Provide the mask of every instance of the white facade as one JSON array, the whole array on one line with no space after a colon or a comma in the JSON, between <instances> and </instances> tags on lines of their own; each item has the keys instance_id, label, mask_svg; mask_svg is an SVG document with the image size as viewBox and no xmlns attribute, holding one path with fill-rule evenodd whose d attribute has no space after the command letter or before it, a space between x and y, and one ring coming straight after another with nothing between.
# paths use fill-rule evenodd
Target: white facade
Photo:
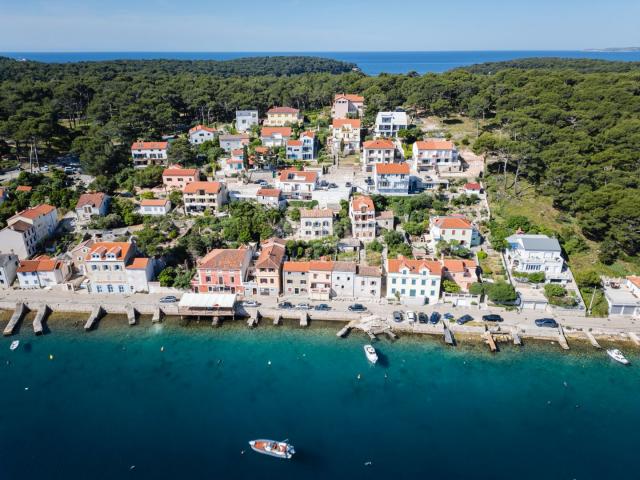
<instances>
[{"instance_id":1,"label":"white facade","mask_svg":"<svg viewBox=\"0 0 640 480\"><path fill-rule=\"evenodd\" d=\"M436 171L440 172L447 171L458 171L462 168L458 152L453 142L444 140L434 139L435 140L420 141L414 142L412 149L412 157L414 169L419 172L426 171Z\"/></svg>"},{"instance_id":2,"label":"white facade","mask_svg":"<svg viewBox=\"0 0 640 480\"><path fill-rule=\"evenodd\" d=\"M478 245L481 239L477 228L465 218L461 216L443 216L439 217L430 217L430 234L432 241L432 249L440 241L450 242L455 240L463 246L467 247Z\"/></svg>"},{"instance_id":3,"label":"white facade","mask_svg":"<svg viewBox=\"0 0 640 480\"><path fill-rule=\"evenodd\" d=\"M340 119L358 117L362 117L364 113L364 97L352 94L335 94L334 101L332 107L331 115L333 119Z\"/></svg>"},{"instance_id":4,"label":"white facade","mask_svg":"<svg viewBox=\"0 0 640 480\"><path fill-rule=\"evenodd\" d=\"M300 211L301 219L300 217L299 238L307 240L318 239L333 235L333 212L329 209L317 209L311 210L301 209Z\"/></svg>"},{"instance_id":5,"label":"white facade","mask_svg":"<svg viewBox=\"0 0 640 480\"><path fill-rule=\"evenodd\" d=\"M359 152L361 144L361 123L360 119L334 119L332 125L331 149L333 153L342 153L347 155Z\"/></svg>"},{"instance_id":6,"label":"white facade","mask_svg":"<svg viewBox=\"0 0 640 480\"><path fill-rule=\"evenodd\" d=\"M281 147L285 146L287 142L290 138L292 134L292 131L290 127L263 127L261 133L261 142L263 146L272 148L275 147Z\"/></svg>"},{"instance_id":7,"label":"white facade","mask_svg":"<svg viewBox=\"0 0 640 480\"><path fill-rule=\"evenodd\" d=\"M298 140L288 140L286 147L286 158L290 160L314 160L316 151L315 144L315 134L312 132L303 132Z\"/></svg>"},{"instance_id":8,"label":"white facade","mask_svg":"<svg viewBox=\"0 0 640 480\"><path fill-rule=\"evenodd\" d=\"M393 163L399 158L398 151L393 141L384 139L386 140L377 140L365 142L363 146L362 163L363 172L372 172L376 164L383 163Z\"/></svg>"},{"instance_id":9,"label":"white facade","mask_svg":"<svg viewBox=\"0 0 640 480\"><path fill-rule=\"evenodd\" d=\"M49 205L43 204L35 207L27 209L15 215L7 220L7 226L0 231L0 253L12 253L18 256L19 259L25 259L33 255L37 252L38 245L55 231L58 223L56 208Z\"/></svg>"},{"instance_id":10,"label":"white facade","mask_svg":"<svg viewBox=\"0 0 640 480\"><path fill-rule=\"evenodd\" d=\"M14 281L16 277L16 271L19 265L19 260L16 254L0 254L0 289L5 289L9 288Z\"/></svg>"},{"instance_id":11,"label":"white facade","mask_svg":"<svg viewBox=\"0 0 640 480\"><path fill-rule=\"evenodd\" d=\"M393 138L397 137L399 131L408 128L408 118L406 112L378 112L375 125L374 134L377 137Z\"/></svg>"},{"instance_id":12,"label":"white facade","mask_svg":"<svg viewBox=\"0 0 640 480\"><path fill-rule=\"evenodd\" d=\"M231 152L233 150L240 149L249 144L250 139L249 135L245 134L238 135L222 135L219 137L220 147L227 152Z\"/></svg>"},{"instance_id":13,"label":"white facade","mask_svg":"<svg viewBox=\"0 0 640 480\"><path fill-rule=\"evenodd\" d=\"M78 219L82 221L88 221L94 216L103 216L107 214L107 210L109 198L105 193L86 193L81 195L75 209Z\"/></svg>"},{"instance_id":14,"label":"white facade","mask_svg":"<svg viewBox=\"0 0 640 480\"><path fill-rule=\"evenodd\" d=\"M193 145L198 145L203 143L207 141L212 141L216 137L217 131L213 128L208 127L203 125L197 125L197 126L189 130L188 134L189 138L189 142Z\"/></svg>"},{"instance_id":15,"label":"white facade","mask_svg":"<svg viewBox=\"0 0 640 480\"><path fill-rule=\"evenodd\" d=\"M149 200L141 200L139 212L142 215L156 215L161 216L165 215L169 213L171 209L171 202L167 199L153 199Z\"/></svg>"},{"instance_id":16,"label":"white facade","mask_svg":"<svg viewBox=\"0 0 640 480\"><path fill-rule=\"evenodd\" d=\"M350 262L334 261L331 273L331 283L332 297L353 298L355 295L355 290L356 274L357 268L355 262Z\"/></svg>"},{"instance_id":17,"label":"white facade","mask_svg":"<svg viewBox=\"0 0 640 480\"><path fill-rule=\"evenodd\" d=\"M223 204L226 203L227 196L225 184L218 182L208 182L202 181L200 182L192 182L186 185L183 191L183 198L185 213L190 214L201 214L208 210L214 212L218 212Z\"/></svg>"},{"instance_id":18,"label":"white facade","mask_svg":"<svg viewBox=\"0 0 640 480\"><path fill-rule=\"evenodd\" d=\"M402 303L413 305L435 304L439 301L442 273L441 266L437 261L423 260L414 260L399 258L399 259L387 259L387 299L399 299Z\"/></svg>"},{"instance_id":19,"label":"white facade","mask_svg":"<svg viewBox=\"0 0 640 480\"><path fill-rule=\"evenodd\" d=\"M250 130L253 126L258 125L259 121L259 114L257 110L237 110L236 113L236 130L240 132L246 132Z\"/></svg>"},{"instance_id":20,"label":"white facade","mask_svg":"<svg viewBox=\"0 0 640 480\"><path fill-rule=\"evenodd\" d=\"M409 165L405 163L397 163L395 164L376 164L374 170L374 184L376 192L383 195L408 195L411 185L411 178Z\"/></svg>"},{"instance_id":21,"label":"white facade","mask_svg":"<svg viewBox=\"0 0 640 480\"><path fill-rule=\"evenodd\" d=\"M30 260L22 260L17 270L17 276L20 288L27 289L36 289L40 288L51 287L65 283L70 274L70 268L68 264L60 260L52 259L48 257L39 257L38 259Z\"/></svg>"},{"instance_id":22,"label":"white facade","mask_svg":"<svg viewBox=\"0 0 640 480\"><path fill-rule=\"evenodd\" d=\"M152 165L164 165L167 161L167 156L168 142L134 142L131 147L131 154L135 169L136 168L143 168Z\"/></svg>"},{"instance_id":23,"label":"white facade","mask_svg":"<svg viewBox=\"0 0 640 480\"><path fill-rule=\"evenodd\" d=\"M135 244L128 242L96 242L90 248L85 258L86 275L89 280L89 292L94 293L115 293L148 292L148 281L152 279L153 265L151 259L140 257L135 259ZM147 278L146 282L141 279Z\"/></svg>"},{"instance_id":24,"label":"white facade","mask_svg":"<svg viewBox=\"0 0 640 480\"><path fill-rule=\"evenodd\" d=\"M510 269L517 272L526 273L544 272L547 280L558 279L563 278L564 259L562 258L560 245L557 239L543 235L515 234L506 239L509 245L505 255Z\"/></svg>"},{"instance_id":25,"label":"white facade","mask_svg":"<svg viewBox=\"0 0 640 480\"><path fill-rule=\"evenodd\" d=\"M311 193L316 189L318 176L316 172L292 170L282 170L276 181L276 188L280 189L286 198L294 198L307 199L311 197Z\"/></svg>"},{"instance_id":26,"label":"white facade","mask_svg":"<svg viewBox=\"0 0 640 480\"><path fill-rule=\"evenodd\" d=\"M382 283L382 277L380 269L376 267L362 266L358 266L358 268L354 284L354 297L358 299L381 299Z\"/></svg>"}]
</instances>

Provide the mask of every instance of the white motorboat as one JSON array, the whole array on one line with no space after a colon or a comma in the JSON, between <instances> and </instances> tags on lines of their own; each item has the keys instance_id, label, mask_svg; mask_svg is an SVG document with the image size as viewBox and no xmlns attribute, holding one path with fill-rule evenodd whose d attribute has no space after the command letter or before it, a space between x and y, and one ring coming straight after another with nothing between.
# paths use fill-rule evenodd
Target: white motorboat
<instances>
[{"instance_id":1,"label":"white motorboat","mask_svg":"<svg viewBox=\"0 0 640 480\"><path fill-rule=\"evenodd\" d=\"M630 363L619 349L609 349L608 351L607 349L607 354L613 359L618 362L625 365L629 365Z\"/></svg>"},{"instance_id":2,"label":"white motorboat","mask_svg":"<svg viewBox=\"0 0 640 480\"><path fill-rule=\"evenodd\" d=\"M10 346L10 350L12 350L12 351L17 349L20 343L20 341L19 340L15 340L11 342Z\"/></svg>"},{"instance_id":3,"label":"white motorboat","mask_svg":"<svg viewBox=\"0 0 640 480\"><path fill-rule=\"evenodd\" d=\"M295 452L294 446L285 441L277 441L265 439L258 439L256 440L249 441L249 444L253 450L259 453L279 458L287 459L291 459Z\"/></svg>"},{"instance_id":4,"label":"white motorboat","mask_svg":"<svg viewBox=\"0 0 640 480\"><path fill-rule=\"evenodd\" d=\"M378 356L376 351L374 347L368 344L364 346L364 348L365 354L367 358L372 364L376 364L378 360Z\"/></svg>"}]
</instances>

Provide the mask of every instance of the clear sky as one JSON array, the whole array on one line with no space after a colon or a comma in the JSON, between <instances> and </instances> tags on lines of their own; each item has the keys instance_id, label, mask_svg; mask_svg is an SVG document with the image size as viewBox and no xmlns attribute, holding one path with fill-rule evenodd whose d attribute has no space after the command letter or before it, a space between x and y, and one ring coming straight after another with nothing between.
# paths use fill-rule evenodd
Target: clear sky
<instances>
[{"instance_id":1,"label":"clear sky","mask_svg":"<svg viewBox=\"0 0 640 480\"><path fill-rule=\"evenodd\" d=\"M432 50L551 50L640 46L640 0L320 0L41 0L1 0L0 5L0 51L325 51Z\"/></svg>"}]
</instances>

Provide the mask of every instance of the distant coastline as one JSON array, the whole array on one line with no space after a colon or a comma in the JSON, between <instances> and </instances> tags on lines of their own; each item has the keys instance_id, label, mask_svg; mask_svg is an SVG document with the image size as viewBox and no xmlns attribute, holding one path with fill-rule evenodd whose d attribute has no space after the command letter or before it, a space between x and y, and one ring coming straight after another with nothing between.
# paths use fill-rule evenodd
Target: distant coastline
<instances>
[{"instance_id":1,"label":"distant coastline","mask_svg":"<svg viewBox=\"0 0 640 480\"><path fill-rule=\"evenodd\" d=\"M425 73L440 73L462 67L491 62L500 62L534 57L545 58L597 59L616 61L640 61L640 51L508 51L445 51L377 52L373 51L361 52L204 52L0 52L0 56L51 63L65 63L86 61L163 59L176 60L232 60L240 58L262 56L305 56L322 57L354 64L358 66L362 72L368 75L378 75L382 73L397 74L405 74L410 72Z\"/></svg>"},{"instance_id":2,"label":"distant coastline","mask_svg":"<svg viewBox=\"0 0 640 480\"><path fill-rule=\"evenodd\" d=\"M640 47L609 47L611 48L591 49L586 49L583 51L588 52L598 52L619 53L640 52Z\"/></svg>"}]
</instances>

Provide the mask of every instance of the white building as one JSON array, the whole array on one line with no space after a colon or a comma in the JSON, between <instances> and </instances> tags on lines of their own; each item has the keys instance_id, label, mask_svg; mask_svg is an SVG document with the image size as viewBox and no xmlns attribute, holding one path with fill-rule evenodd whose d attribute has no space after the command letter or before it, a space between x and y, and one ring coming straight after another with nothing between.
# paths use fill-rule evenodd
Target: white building
<instances>
[{"instance_id":1,"label":"white building","mask_svg":"<svg viewBox=\"0 0 640 480\"><path fill-rule=\"evenodd\" d=\"M71 269L68 263L58 259L53 259L44 255L31 260L21 260L17 272L17 277L19 282L20 288L27 289L33 289L49 287L64 284L71 274Z\"/></svg>"},{"instance_id":2,"label":"white building","mask_svg":"<svg viewBox=\"0 0 640 480\"><path fill-rule=\"evenodd\" d=\"M160 216L167 215L171 210L171 203L169 199L143 199L140 202L139 214L143 215L147 215Z\"/></svg>"},{"instance_id":3,"label":"white building","mask_svg":"<svg viewBox=\"0 0 640 480\"><path fill-rule=\"evenodd\" d=\"M89 292L94 293L115 293L148 292L148 283L153 277L153 267L149 259L142 257L136 258L136 249L135 244L128 242L96 242L90 248L85 258L86 275L89 280Z\"/></svg>"},{"instance_id":4,"label":"white building","mask_svg":"<svg viewBox=\"0 0 640 480\"><path fill-rule=\"evenodd\" d=\"M266 112L267 117L264 122L264 126L271 127L278 127L296 124L302 124L303 120L303 116L299 110L291 107L274 107Z\"/></svg>"},{"instance_id":5,"label":"white building","mask_svg":"<svg viewBox=\"0 0 640 480\"><path fill-rule=\"evenodd\" d=\"M56 208L50 205L42 204L35 207L27 209L11 217L7 221L7 225L4 229L0 230L0 253L12 253L18 256L19 259L25 259L33 255L37 252L37 246L54 232L58 223Z\"/></svg>"},{"instance_id":6,"label":"white building","mask_svg":"<svg viewBox=\"0 0 640 480\"><path fill-rule=\"evenodd\" d=\"M258 110L237 110L236 113L236 130L240 132L246 132L250 130L254 126L259 124L259 115Z\"/></svg>"},{"instance_id":7,"label":"white building","mask_svg":"<svg viewBox=\"0 0 640 480\"><path fill-rule=\"evenodd\" d=\"M339 297L340 298L353 298L355 295L355 287L357 266L355 262L343 261L334 261L332 262L327 262L332 264L331 275L331 298Z\"/></svg>"},{"instance_id":8,"label":"white building","mask_svg":"<svg viewBox=\"0 0 640 480\"><path fill-rule=\"evenodd\" d=\"M189 142L193 145L199 145L207 141L213 141L217 133L216 128L209 127L202 125L197 125L189 130L188 134L189 138Z\"/></svg>"},{"instance_id":9,"label":"white building","mask_svg":"<svg viewBox=\"0 0 640 480\"><path fill-rule=\"evenodd\" d=\"M417 141L413 144L412 151L412 157L414 169L419 172L426 171L446 172L455 171L460 171L461 164L457 150L453 142L445 140L432 139L424 141Z\"/></svg>"},{"instance_id":10,"label":"white building","mask_svg":"<svg viewBox=\"0 0 640 480\"><path fill-rule=\"evenodd\" d=\"M214 213L218 212L227 199L226 188L223 183L214 181L199 181L193 182L186 185L183 190L183 198L185 214L201 214L208 210Z\"/></svg>"},{"instance_id":11,"label":"white building","mask_svg":"<svg viewBox=\"0 0 640 480\"><path fill-rule=\"evenodd\" d=\"M167 162L167 156L168 142L164 141L160 142L147 142L139 141L133 143L131 147L131 154L135 169L136 168L143 168L152 165L165 165Z\"/></svg>"},{"instance_id":12,"label":"white building","mask_svg":"<svg viewBox=\"0 0 640 480\"><path fill-rule=\"evenodd\" d=\"M286 158L289 160L299 160L306 161L315 159L316 151L315 133L311 131L301 132L299 140L288 140L286 146Z\"/></svg>"},{"instance_id":13,"label":"white building","mask_svg":"<svg viewBox=\"0 0 640 480\"><path fill-rule=\"evenodd\" d=\"M380 112L377 114L374 132L375 137L391 137L393 138L397 137L399 131L408 128L408 118L406 113L401 111L397 111L395 112Z\"/></svg>"},{"instance_id":14,"label":"white building","mask_svg":"<svg viewBox=\"0 0 640 480\"><path fill-rule=\"evenodd\" d=\"M604 285L604 294L608 304L608 312L610 316L625 316L635 318L640 318L640 277L633 275L621 280L616 278L615 282L605 278Z\"/></svg>"},{"instance_id":15,"label":"white building","mask_svg":"<svg viewBox=\"0 0 640 480\"><path fill-rule=\"evenodd\" d=\"M349 204L349 215L351 222L351 226L352 236L365 242L369 242L375 239L377 230L375 206L370 196L359 195L352 198Z\"/></svg>"},{"instance_id":16,"label":"white building","mask_svg":"<svg viewBox=\"0 0 640 480\"><path fill-rule=\"evenodd\" d=\"M263 205L274 208L280 208L286 206L286 201L284 198L280 189L272 188L260 188L256 194L256 198L257 202Z\"/></svg>"},{"instance_id":17,"label":"white building","mask_svg":"<svg viewBox=\"0 0 640 480\"><path fill-rule=\"evenodd\" d=\"M110 197L104 193L100 192L96 193L85 193L80 196L76 205L75 210L77 216L80 221L89 221L94 216L105 216L107 213L108 205Z\"/></svg>"},{"instance_id":18,"label":"white building","mask_svg":"<svg viewBox=\"0 0 640 480\"><path fill-rule=\"evenodd\" d=\"M16 277L16 271L19 265L19 260L16 254L6 254L2 253L4 254L0 254L0 289L4 289L9 288L14 281Z\"/></svg>"},{"instance_id":19,"label":"white building","mask_svg":"<svg viewBox=\"0 0 640 480\"><path fill-rule=\"evenodd\" d=\"M387 277L387 298L391 300L397 299L406 304L415 305L433 304L437 303L440 295L442 268L441 264L434 260L411 260L400 256L396 259L387 259L386 265Z\"/></svg>"},{"instance_id":20,"label":"white building","mask_svg":"<svg viewBox=\"0 0 640 480\"><path fill-rule=\"evenodd\" d=\"M377 193L383 195L406 195L410 192L411 186L411 182L410 167L406 162L400 163L379 163L375 164L374 173L374 185Z\"/></svg>"},{"instance_id":21,"label":"white building","mask_svg":"<svg viewBox=\"0 0 640 480\"><path fill-rule=\"evenodd\" d=\"M331 112L332 119L358 118L362 117L364 113L364 97L359 95L341 93L343 94L335 94Z\"/></svg>"},{"instance_id":22,"label":"white building","mask_svg":"<svg viewBox=\"0 0 640 480\"><path fill-rule=\"evenodd\" d=\"M291 138L292 132L291 127L268 127L264 126L261 131L261 142L263 146L268 147L282 147L286 145L287 141Z\"/></svg>"},{"instance_id":23,"label":"white building","mask_svg":"<svg viewBox=\"0 0 640 480\"><path fill-rule=\"evenodd\" d=\"M342 119L334 119L332 123L331 149L333 153L341 153L347 155L359 152L361 143L361 119Z\"/></svg>"},{"instance_id":24,"label":"white building","mask_svg":"<svg viewBox=\"0 0 640 480\"><path fill-rule=\"evenodd\" d=\"M301 239L308 240L318 239L333 235L333 211L329 209L300 209L300 223L298 235Z\"/></svg>"},{"instance_id":25,"label":"white building","mask_svg":"<svg viewBox=\"0 0 640 480\"><path fill-rule=\"evenodd\" d=\"M372 172L374 168L374 165L381 163L394 163L399 158L398 151L394 142L388 139L379 139L381 140L365 141L363 147L362 162L363 172Z\"/></svg>"},{"instance_id":26,"label":"white building","mask_svg":"<svg viewBox=\"0 0 640 480\"><path fill-rule=\"evenodd\" d=\"M479 244L481 239L479 232L475 226L467 219L463 216L459 215L454 215L450 216L435 216L430 218L430 234L432 243L431 247L435 250L437 242L442 241L448 242L457 241L462 246L468 248Z\"/></svg>"},{"instance_id":27,"label":"white building","mask_svg":"<svg viewBox=\"0 0 640 480\"><path fill-rule=\"evenodd\" d=\"M249 145L250 140L250 136L247 134L239 134L233 135L231 134L219 135L220 147L227 152L231 152L232 150L241 149L245 146Z\"/></svg>"},{"instance_id":28,"label":"white building","mask_svg":"<svg viewBox=\"0 0 640 480\"><path fill-rule=\"evenodd\" d=\"M381 299L382 283L382 275L381 268L362 265L358 265L354 285L354 297L357 299Z\"/></svg>"},{"instance_id":29,"label":"white building","mask_svg":"<svg viewBox=\"0 0 640 480\"><path fill-rule=\"evenodd\" d=\"M276 181L276 188L280 189L286 198L307 199L311 198L312 192L316 189L318 177L318 173L311 171L301 171L293 169L287 169L281 171Z\"/></svg>"},{"instance_id":30,"label":"white building","mask_svg":"<svg viewBox=\"0 0 640 480\"><path fill-rule=\"evenodd\" d=\"M510 270L517 272L526 273L545 272L545 281L563 281L567 279L567 275L564 272L564 260L561 253L561 247L557 239L549 237L545 235L523 234L514 234L507 238L508 246L505 256Z\"/></svg>"}]
</instances>

